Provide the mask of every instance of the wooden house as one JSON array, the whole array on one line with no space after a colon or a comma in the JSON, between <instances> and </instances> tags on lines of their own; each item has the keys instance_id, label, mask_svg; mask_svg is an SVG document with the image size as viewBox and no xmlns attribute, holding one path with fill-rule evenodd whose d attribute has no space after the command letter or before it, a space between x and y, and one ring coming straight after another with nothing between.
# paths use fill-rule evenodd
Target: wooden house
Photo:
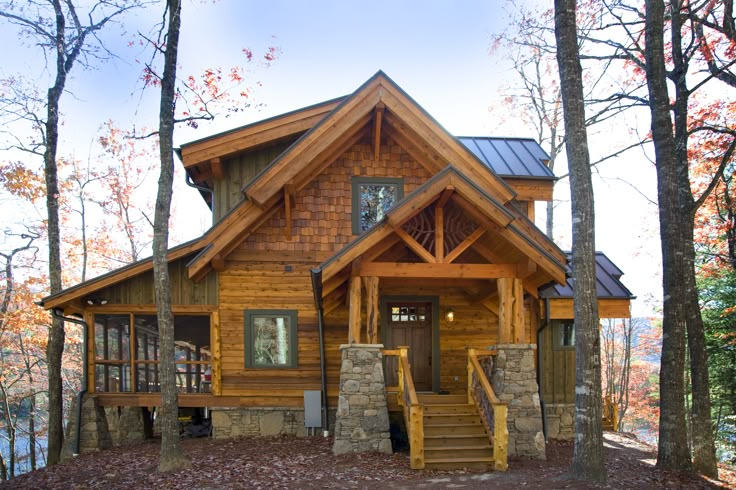
<instances>
[{"instance_id":1,"label":"wooden house","mask_svg":"<svg viewBox=\"0 0 736 490\"><path fill-rule=\"evenodd\" d=\"M255 434L306 433L305 425L334 432L336 452L370 449L390 451L389 412L401 412L409 438L412 467L505 466L506 454L545 457L536 367L538 332L549 321L570 317L570 299L563 294L568 271L566 255L534 225L534 202L552 200L554 176L545 165L547 154L530 139L452 136L381 71L349 95L183 145L178 152L188 176L212 209L214 225L203 237L169 250L180 406L208 408L215 437ZM44 299L44 307L86 324L85 406L141 410L159 405L158 346L151 259L124 267ZM571 385L543 382L544 396L570 403ZM628 316L628 298L620 298L615 316ZM551 327L541 337L552 353ZM316 399L317 423L311 409Z\"/></svg>"}]
</instances>

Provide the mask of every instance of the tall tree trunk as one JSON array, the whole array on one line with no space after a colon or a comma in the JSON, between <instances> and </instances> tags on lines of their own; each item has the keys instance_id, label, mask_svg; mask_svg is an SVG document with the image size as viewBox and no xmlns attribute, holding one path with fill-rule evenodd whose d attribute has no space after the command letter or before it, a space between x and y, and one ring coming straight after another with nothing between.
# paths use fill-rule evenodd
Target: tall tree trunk
<instances>
[{"instance_id":1,"label":"tall tree trunk","mask_svg":"<svg viewBox=\"0 0 736 490\"><path fill-rule=\"evenodd\" d=\"M65 17L59 0L53 0L56 26L56 76L54 84L47 92L46 144L44 154L44 168L46 188L46 201L48 217L47 231L48 237L50 295L59 293L62 289L60 250L59 191L56 159L58 142L59 102L65 86L67 74L65 43ZM47 347L48 385L48 466L59 463L63 442L63 388L61 371L65 337L64 322L54 318L50 328Z\"/></svg>"},{"instance_id":2,"label":"tall tree trunk","mask_svg":"<svg viewBox=\"0 0 736 490\"><path fill-rule=\"evenodd\" d=\"M600 340L599 334L595 268L594 207L592 182L585 121L582 75L578 49L575 0L555 0L555 31L565 123L566 147L570 170L570 185L572 205L573 243L574 306L576 354L576 397L575 438L572 471L574 478L597 481L605 481L606 471L603 460L601 389Z\"/></svg>"},{"instance_id":3,"label":"tall tree trunk","mask_svg":"<svg viewBox=\"0 0 736 490\"><path fill-rule=\"evenodd\" d=\"M162 438L160 451L159 472L174 471L188 466L189 462L184 455L179 441L178 422L178 406L175 365L174 325L171 304L170 284L167 259L168 233L174 169L173 147L176 71L180 26L181 0L167 0L168 18L168 28L165 46L163 76L161 80L161 91L159 121L160 155L161 165L154 219L153 254L155 293L156 299L158 324L161 337L161 358L160 367L162 384L161 423Z\"/></svg>"},{"instance_id":4,"label":"tall tree trunk","mask_svg":"<svg viewBox=\"0 0 736 490\"><path fill-rule=\"evenodd\" d=\"M690 469L691 463L687 442L684 400L684 366L686 321L684 311L682 278L685 272L678 257L685 255L677 216L683 209L677 183L677 159L670 108L664 52L664 18L665 8L663 0L646 0L645 53L648 91L650 100L651 126L655 151L658 191L660 230L663 266L663 334L660 375L660 412L658 453L657 466L668 469Z\"/></svg>"},{"instance_id":5,"label":"tall tree trunk","mask_svg":"<svg viewBox=\"0 0 736 490\"><path fill-rule=\"evenodd\" d=\"M685 12L681 12L680 8L690 8L679 1L671 0L671 21L672 51L674 68L670 76L675 86L674 129L679 203L681 207L679 215L683 254L676 258L681 261L683 302L683 313L685 317L692 389L691 432L693 455L693 469L711 477L717 477L718 473L711 416L708 371L708 357L705 345L705 333L701 312L695 274L694 222L696 209L691 188L689 173L688 140L688 106L691 93L687 86L686 79L688 68L683 50L682 33L684 29Z\"/></svg>"}]
</instances>

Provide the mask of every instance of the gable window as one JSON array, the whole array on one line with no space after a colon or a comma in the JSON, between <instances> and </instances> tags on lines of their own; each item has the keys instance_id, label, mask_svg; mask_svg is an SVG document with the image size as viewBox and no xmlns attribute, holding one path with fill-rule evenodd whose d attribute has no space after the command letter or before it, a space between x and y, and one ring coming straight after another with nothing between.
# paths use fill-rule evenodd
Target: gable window
<instances>
[{"instance_id":1,"label":"gable window","mask_svg":"<svg viewBox=\"0 0 736 490\"><path fill-rule=\"evenodd\" d=\"M554 347L559 350L566 349L575 349L575 326L573 320L555 320L553 323Z\"/></svg>"},{"instance_id":2,"label":"gable window","mask_svg":"<svg viewBox=\"0 0 736 490\"><path fill-rule=\"evenodd\" d=\"M396 178L352 177L352 228L353 234L360 234L368 230L383 219L387 211L403 198L403 178Z\"/></svg>"},{"instance_id":3,"label":"gable window","mask_svg":"<svg viewBox=\"0 0 736 490\"><path fill-rule=\"evenodd\" d=\"M245 310L245 342L246 346L245 359L245 367L250 368L286 368L297 367L297 310Z\"/></svg>"}]
</instances>

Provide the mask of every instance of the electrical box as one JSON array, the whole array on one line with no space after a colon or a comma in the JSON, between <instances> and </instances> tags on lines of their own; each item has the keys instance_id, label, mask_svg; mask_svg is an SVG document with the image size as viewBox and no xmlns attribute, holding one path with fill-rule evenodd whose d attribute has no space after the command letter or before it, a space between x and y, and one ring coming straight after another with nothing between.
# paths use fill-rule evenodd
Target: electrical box
<instances>
[{"instance_id":1,"label":"electrical box","mask_svg":"<svg viewBox=\"0 0 736 490\"><path fill-rule=\"evenodd\" d=\"M320 390L304 390L304 411L305 427L310 428L317 427L321 427L322 423L322 408L321 403L322 399Z\"/></svg>"}]
</instances>

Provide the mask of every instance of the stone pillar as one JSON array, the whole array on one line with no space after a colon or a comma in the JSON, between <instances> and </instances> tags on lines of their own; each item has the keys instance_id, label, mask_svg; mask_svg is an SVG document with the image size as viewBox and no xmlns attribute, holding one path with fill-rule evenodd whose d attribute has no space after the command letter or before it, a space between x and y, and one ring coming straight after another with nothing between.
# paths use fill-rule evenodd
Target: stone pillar
<instances>
[{"instance_id":1,"label":"stone pillar","mask_svg":"<svg viewBox=\"0 0 736 490\"><path fill-rule=\"evenodd\" d=\"M536 376L535 358L536 344L503 344L489 347L492 351L497 349L498 353L493 359L491 382L493 389L500 401L508 403L508 417L507 422L509 434L508 456L523 457L539 459L546 459L545 446L542 424L542 416L538 392L538 386Z\"/></svg>"},{"instance_id":2,"label":"stone pillar","mask_svg":"<svg viewBox=\"0 0 736 490\"><path fill-rule=\"evenodd\" d=\"M383 344L350 344L340 346L342 357L338 405L334 435L333 453L336 455L353 452L379 451L385 453L392 453L381 351Z\"/></svg>"},{"instance_id":3,"label":"stone pillar","mask_svg":"<svg viewBox=\"0 0 736 490\"><path fill-rule=\"evenodd\" d=\"M82 426L79 453L85 453L112 447L112 441L108 427L107 421L103 407L99 406L96 398L89 396L84 396L82 402L81 425ZM71 408L65 443L62 453L62 459L70 459L74 454L74 446L76 441L77 427L77 402L76 397Z\"/></svg>"}]
</instances>

